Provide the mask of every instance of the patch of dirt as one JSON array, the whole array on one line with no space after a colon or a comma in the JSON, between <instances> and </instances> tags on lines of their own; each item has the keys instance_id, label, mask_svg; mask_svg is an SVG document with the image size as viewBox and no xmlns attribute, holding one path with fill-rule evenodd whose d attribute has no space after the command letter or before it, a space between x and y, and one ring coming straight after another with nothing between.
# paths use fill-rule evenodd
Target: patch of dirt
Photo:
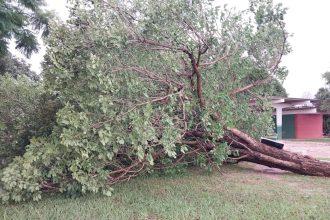
<instances>
[{"instance_id":1,"label":"patch of dirt","mask_svg":"<svg viewBox=\"0 0 330 220\"><path fill-rule=\"evenodd\" d=\"M286 140L285 140L281 142L285 143L284 144L284 150L287 150L293 152L311 156L317 158L330 158L330 143L312 142L294 141Z\"/></svg>"}]
</instances>

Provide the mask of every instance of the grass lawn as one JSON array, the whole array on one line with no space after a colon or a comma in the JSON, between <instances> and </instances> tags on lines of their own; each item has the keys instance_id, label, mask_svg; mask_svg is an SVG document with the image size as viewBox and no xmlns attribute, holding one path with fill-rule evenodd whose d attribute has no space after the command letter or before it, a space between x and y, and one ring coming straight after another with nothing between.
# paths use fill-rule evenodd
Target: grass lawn
<instances>
[{"instance_id":1,"label":"grass lawn","mask_svg":"<svg viewBox=\"0 0 330 220\"><path fill-rule=\"evenodd\" d=\"M216 172L209 175L197 170L190 170L186 176L164 177L151 177L134 179L129 182L116 186L112 197L93 195L72 199L65 198L59 195L48 196L40 202L31 202L20 204L4 205L0 206L0 219L195 219L329 219L330 213L330 179L318 177L310 177L291 174L265 174L236 165L222 167L222 173Z\"/></svg>"}]
</instances>

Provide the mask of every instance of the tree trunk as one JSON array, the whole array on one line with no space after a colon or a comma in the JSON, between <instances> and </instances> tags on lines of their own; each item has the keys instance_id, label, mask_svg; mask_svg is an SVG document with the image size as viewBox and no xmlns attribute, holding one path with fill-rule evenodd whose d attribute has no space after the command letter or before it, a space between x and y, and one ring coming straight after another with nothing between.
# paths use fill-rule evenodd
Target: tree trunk
<instances>
[{"instance_id":1,"label":"tree trunk","mask_svg":"<svg viewBox=\"0 0 330 220\"><path fill-rule=\"evenodd\" d=\"M309 156L306 156L291 152L271 147L261 143L248 136L248 135L237 129L227 129L227 134L224 139L230 145L233 150L237 150L239 152L239 156L233 159L238 162L242 161L246 161L280 169L290 171L296 173L305 175L322 176L330 177L330 163L320 161Z\"/></svg>"}]
</instances>

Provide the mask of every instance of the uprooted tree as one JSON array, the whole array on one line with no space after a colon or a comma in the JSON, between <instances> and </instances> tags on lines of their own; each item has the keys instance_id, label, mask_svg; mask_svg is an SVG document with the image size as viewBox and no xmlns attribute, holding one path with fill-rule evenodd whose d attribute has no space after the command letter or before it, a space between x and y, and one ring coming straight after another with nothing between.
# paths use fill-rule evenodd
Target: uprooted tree
<instances>
[{"instance_id":1,"label":"uprooted tree","mask_svg":"<svg viewBox=\"0 0 330 220\"><path fill-rule=\"evenodd\" d=\"M112 190L111 186L141 174L183 168L190 164L208 167L222 164L226 159L233 162L248 161L308 175L330 176L330 165L308 157L268 147L251 138L259 137L269 128L271 120L271 106L268 99L273 89L271 80L284 78L287 70L278 66L282 57L289 52L284 21L285 9L269 0L251 0L249 10L237 12L231 9L214 7L211 0L184 1L180 0L155 1L151 0L129 0L125 1L109 0L76 0L71 11L71 19L65 24L53 24L44 66L44 76L47 89L57 92L64 106L57 114L57 124L49 137L32 139L24 155L15 159L2 173L2 200L40 199L43 191L58 191L73 195L77 193L100 192L109 196Z\"/></svg>"}]
</instances>

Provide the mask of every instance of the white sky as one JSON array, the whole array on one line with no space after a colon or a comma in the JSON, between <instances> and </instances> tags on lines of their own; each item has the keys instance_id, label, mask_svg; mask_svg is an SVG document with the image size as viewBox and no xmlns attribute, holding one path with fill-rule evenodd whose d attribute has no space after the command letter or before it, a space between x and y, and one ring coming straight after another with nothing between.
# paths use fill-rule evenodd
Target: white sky
<instances>
[{"instance_id":1,"label":"white sky","mask_svg":"<svg viewBox=\"0 0 330 220\"><path fill-rule=\"evenodd\" d=\"M330 70L330 31L329 27L330 15L329 11L330 7L330 0L273 0L277 3L282 2L284 6L288 8L288 12L285 19L287 30L294 35L289 40L293 50L289 55L283 57L281 64L288 67L289 74L284 84L284 86L291 97L313 96L320 87L324 86L324 82L321 77L323 73ZM46 0L49 10L55 10L60 17L65 18L69 15L66 6L66 0ZM40 72L40 64L45 50L42 46L40 53L33 55L28 62L32 65L33 70ZM239 9L246 9L248 6L248 0L215 0L221 4L226 3Z\"/></svg>"}]
</instances>

